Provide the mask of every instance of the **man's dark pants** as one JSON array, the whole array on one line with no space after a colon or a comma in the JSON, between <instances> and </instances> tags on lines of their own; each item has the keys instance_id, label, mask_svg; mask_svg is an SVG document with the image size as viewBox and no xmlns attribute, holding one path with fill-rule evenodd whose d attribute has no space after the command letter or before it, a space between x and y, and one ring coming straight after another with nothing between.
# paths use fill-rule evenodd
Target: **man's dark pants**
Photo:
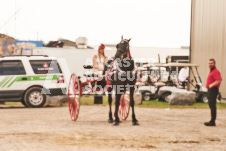
<instances>
[{"instance_id":1,"label":"man's dark pants","mask_svg":"<svg viewBox=\"0 0 226 151\"><path fill-rule=\"evenodd\" d=\"M185 89L186 83L188 82L184 81L183 80L182 85L183 89Z\"/></svg>"},{"instance_id":2,"label":"man's dark pants","mask_svg":"<svg viewBox=\"0 0 226 151\"><path fill-rule=\"evenodd\" d=\"M217 115L216 110L216 101L219 90L219 88L215 87L211 88L209 88L208 91L207 95L210 111L211 109L211 122L214 122L215 124L216 117L216 113Z\"/></svg>"}]
</instances>

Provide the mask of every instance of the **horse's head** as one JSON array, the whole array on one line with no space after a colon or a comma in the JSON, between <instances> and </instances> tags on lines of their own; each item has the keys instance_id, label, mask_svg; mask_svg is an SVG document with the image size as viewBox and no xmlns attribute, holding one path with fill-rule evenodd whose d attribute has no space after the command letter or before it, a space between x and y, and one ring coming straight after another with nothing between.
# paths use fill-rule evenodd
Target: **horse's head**
<instances>
[{"instance_id":1,"label":"horse's head","mask_svg":"<svg viewBox=\"0 0 226 151\"><path fill-rule=\"evenodd\" d=\"M120 60L121 60L127 57L130 58L131 58L129 46L129 43L131 39L127 40L128 39L123 39L123 35L121 38L121 42L117 44L116 49L117 47L117 51L115 57L116 58L120 58Z\"/></svg>"}]
</instances>

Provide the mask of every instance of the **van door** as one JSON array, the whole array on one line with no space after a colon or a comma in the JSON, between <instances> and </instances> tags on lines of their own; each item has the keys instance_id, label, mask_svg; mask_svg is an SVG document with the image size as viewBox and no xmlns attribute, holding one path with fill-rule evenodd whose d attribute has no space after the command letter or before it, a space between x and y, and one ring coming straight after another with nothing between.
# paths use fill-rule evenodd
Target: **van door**
<instances>
[{"instance_id":1,"label":"van door","mask_svg":"<svg viewBox=\"0 0 226 151\"><path fill-rule=\"evenodd\" d=\"M4 60L0 61L0 99L7 99L14 98L21 101L24 90L23 85L21 82L20 86L16 85L14 85L15 81L21 76L26 75L26 73L23 65L21 61L22 60Z\"/></svg>"},{"instance_id":2,"label":"van door","mask_svg":"<svg viewBox=\"0 0 226 151\"><path fill-rule=\"evenodd\" d=\"M43 93L50 95L64 95L66 90L66 84L64 83L64 79L62 83L58 81L58 78L62 76L63 76L62 70L61 69L59 65L57 60L37 60L31 59L33 60L29 60L30 63L34 73L33 79L35 79L34 83L32 84L35 84L35 82L38 82L45 88Z\"/></svg>"}]
</instances>

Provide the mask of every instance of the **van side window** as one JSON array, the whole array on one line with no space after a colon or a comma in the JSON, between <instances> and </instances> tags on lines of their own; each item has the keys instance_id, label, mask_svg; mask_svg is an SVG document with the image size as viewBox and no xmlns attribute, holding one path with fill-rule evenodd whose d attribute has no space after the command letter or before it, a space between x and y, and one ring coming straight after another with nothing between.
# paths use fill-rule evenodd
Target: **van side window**
<instances>
[{"instance_id":1,"label":"van side window","mask_svg":"<svg viewBox=\"0 0 226 151\"><path fill-rule=\"evenodd\" d=\"M20 60L16 60L10 61L12 60L9 60L5 61L1 61L0 66L0 75L25 75L26 73L23 65L21 61Z\"/></svg>"},{"instance_id":2,"label":"van side window","mask_svg":"<svg viewBox=\"0 0 226 151\"><path fill-rule=\"evenodd\" d=\"M61 69L57 61L55 60L30 60L30 63L33 70L35 74L49 74L62 73Z\"/></svg>"}]
</instances>

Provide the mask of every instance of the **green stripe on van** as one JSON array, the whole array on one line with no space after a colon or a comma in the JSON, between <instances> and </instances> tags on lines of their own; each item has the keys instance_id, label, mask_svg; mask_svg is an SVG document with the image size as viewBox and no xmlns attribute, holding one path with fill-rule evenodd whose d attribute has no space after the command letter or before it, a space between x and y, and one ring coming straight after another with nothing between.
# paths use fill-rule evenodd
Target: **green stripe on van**
<instances>
[{"instance_id":1,"label":"green stripe on van","mask_svg":"<svg viewBox=\"0 0 226 151\"><path fill-rule=\"evenodd\" d=\"M19 77L16 77L7 87L9 88Z\"/></svg>"},{"instance_id":2,"label":"green stripe on van","mask_svg":"<svg viewBox=\"0 0 226 151\"><path fill-rule=\"evenodd\" d=\"M13 77L11 76L4 84L4 85L1 86L4 87L10 82Z\"/></svg>"},{"instance_id":3,"label":"green stripe on van","mask_svg":"<svg viewBox=\"0 0 226 151\"><path fill-rule=\"evenodd\" d=\"M8 88L14 84L15 82L19 82L34 81L38 81L53 80L57 80L59 75L41 75L39 76L21 76L17 77L7 86ZM24 78L27 78L25 81Z\"/></svg>"},{"instance_id":4,"label":"green stripe on van","mask_svg":"<svg viewBox=\"0 0 226 151\"><path fill-rule=\"evenodd\" d=\"M7 80L8 76L7 76L0 82L0 86L4 84L3 83Z\"/></svg>"},{"instance_id":5,"label":"green stripe on van","mask_svg":"<svg viewBox=\"0 0 226 151\"><path fill-rule=\"evenodd\" d=\"M42 80L40 81L47 80L57 80L59 75L41 75L39 76L23 76L17 77L19 78L15 81L31 81ZM27 80L22 80L22 78L27 78Z\"/></svg>"},{"instance_id":6,"label":"green stripe on van","mask_svg":"<svg viewBox=\"0 0 226 151\"><path fill-rule=\"evenodd\" d=\"M2 88L2 85L6 82L8 82L6 81L10 78L9 77L10 76L5 77L1 83L0 87L1 86Z\"/></svg>"}]
</instances>

